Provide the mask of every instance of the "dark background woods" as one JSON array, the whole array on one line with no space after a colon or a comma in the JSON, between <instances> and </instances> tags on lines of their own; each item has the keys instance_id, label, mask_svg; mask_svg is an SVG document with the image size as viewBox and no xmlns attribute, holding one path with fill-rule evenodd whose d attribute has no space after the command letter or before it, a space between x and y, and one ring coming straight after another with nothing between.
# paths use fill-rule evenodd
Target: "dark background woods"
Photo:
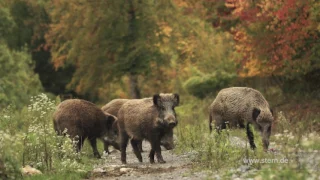
<instances>
[{"instance_id":1,"label":"dark background woods","mask_svg":"<svg viewBox=\"0 0 320 180\"><path fill-rule=\"evenodd\" d=\"M69 1L61 0L2 0L0 4L0 59L1 63L0 106L4 107L12 103L19 107L28 102L30 96L43 92L54 95L67 94L103 104L114 98L136 98L148 96L158 92L177 92L185 96L191 95L200 98L210 97L222 88L230 86L250 86L258 89L271 98L276 97L272 104L276 106L295 99L319 99L320 59L319 26L320 3L315 1L284 0L280 1L266 0L253 1L247 0L201 0L131 1L73 0Z\"/></svg>"}]
</instances>

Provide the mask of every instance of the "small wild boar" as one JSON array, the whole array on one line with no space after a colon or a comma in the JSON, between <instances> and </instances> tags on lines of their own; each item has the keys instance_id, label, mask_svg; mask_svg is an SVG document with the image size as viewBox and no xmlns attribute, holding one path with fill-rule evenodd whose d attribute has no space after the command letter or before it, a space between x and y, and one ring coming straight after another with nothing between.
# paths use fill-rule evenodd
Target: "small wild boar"
<instances>
[{"instance_id":1,"label":"small wild boar","mask_svg":"<svg viewBox=\"0 0 320 180\"><path fill-rule=\"evenodd\" d=\"M117 117L118 112L119 110L125 102L126 102L130 99L114 99L105 105L101 108L102 110L103 111ZM107 153L110 154L109 147L111 144L115 149L120 150L119 143L119 138L116 138L112 141L106 141L104 144L104 148ZM112 126L113 129L116 133L118 137L118 125L117 121L115 121ZM142 146L141 146L139 148L142 152Z\"/></svg>"},{"instance_id":2,"label":"small wild boar","mask_svg":"<svg viewBox=\"0 0 320 180\"><path fill-rule=\"evenodd\" d=\"M101 108L102 110L102 111L106 112L115 116L117 116L119 110L122 106L125 103L131 99L114 99L108 103Z\"/></svg>"},{"instance_id":3,"label":"small wild boar","mask_svg":"<svg viewBox=\"0 0 320 180\"><path fill-rule=\"evenodd\" d=\"M104 112L108 113L117 117L119 109L121 108L123 104L130 100L131 99L114 99L105 105L101 108ZM168 150L170 150L174 148L173 135L173 129L170 129L164 136L161 140L160 144L163 146ZM109 145L111 145L116 149L120 150L119 147L119 139L116 139L116 141L113 141L105 142L105 149L107 153L111 153L109 151ZM143 153L142 146L142 141L138 142L138 147L141 153L142 151ZM114 130L117 132L118 132L117 121L115 121L113 125Z\"/></svg>"},{"instance_id":4,"label":"small wild boar","mask_svg":"<svg viewBox=\"0 0 320 180\"><path fill-rule=\"evenodd\" d=\"M76 149L79 152L81 149L86 138L88 138L92 147L93 151L95 157L100 158L100 155L97 149L96 141L97 137L103 141L107 141L112 140L117 137L116 133L112 130L112 124L116 121L116 117L107 113L105 113L94 104L90 102L84 100L78 99L71 99L63 101L59 104L53 116L54 128L60 136L64 130L67 129L67 134L69 134L72 139L76 137L78 141Z\"/></svg>"},{"instance_id":5,"label":"small wild boar","mask_svg":"<svg viewBox=\"0 0 320 180\"><path fill-rule=\"evenodd\" d=\"M160 142L164 135L172 130L176 126L178 122L176 116L174 108L179 105L179 94L156 94L151 98L139 99L131 100L125 103L120 109L118 113L118 124L120 140L121 158L122 163L125 164L126 162L126 149L129 138L131 139L131 144L133 148L135 154L140 162L142 162L142 158L141 153L138 148L138 143L145 139L151 143L151 150L149 155L150 163L154 163L154 155L156 155L159 163L165 163L161 154Z\"/></svg>"},{"instance_id":6,"label":"small wild boar","mask_svg":"<svg viewBox=\"0 0 320 180\"><path fill-rule=\"evenodd\" d=\"M267 150L269 145L269 139L271 132L271 126L274 118L272 112L268 103L261 93L255 89L244 87L232 87L230 88L226 88L221 90L218 94L213 102L209 107L209 123L210 133L212 130L212 121L215 121L215 125L218 131L226 128L226 124L229 124L230 128L238 127L247 129L247 134L251 148L254 149L256 148L254 141L253 132L249 129L249 124L253 124L256 129L260 132L262 137L264 149Z\"/></svg>"}]
</instances>

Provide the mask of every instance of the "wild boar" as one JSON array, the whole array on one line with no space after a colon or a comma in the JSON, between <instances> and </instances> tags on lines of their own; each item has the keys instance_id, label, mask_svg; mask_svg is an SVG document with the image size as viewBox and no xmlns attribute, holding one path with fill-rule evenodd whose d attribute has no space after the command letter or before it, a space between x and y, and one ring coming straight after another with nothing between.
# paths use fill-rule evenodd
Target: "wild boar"
<instances>
[{"instance_id":1,"label":"wild boar","mask_svg":"<svg viewBox=\"0 0 320 180\"><path fill-rule=\"evenodd\" d=\"M122 106L125 103L131 99L114 99L105 105L101 108L103 111L112 115L117 116L119 110ZM161 140L160 144L166 148L164 149L170 150L174 148L173 135L173 129L172 129L168 131ZM121 150L119 148L119 142L117 138L116 141L105 142L105 149L107 153L110 153L108 148L111 144L115 149ZM115 121L113 125L114 130L118 133L117 121ZM142 141L140 142L138 142L138 147L141 153L142 151L143 153L142 145Z\"/></svg>"},{"instance_id":2,"label":"wild boar","mask_svg":"<svg viewBox=\"0 0 320 180\"><path fill-rule=\"evenodd\" d=\"M218 93L214 101L209 107L209 123L210 133L212 130L212 121L215 121L215 125L218 130L225 129L227 123L232 128L238 127L242 128L246 127L248 140L252 149L256 148L254 141L254 137L249 125L253 124L256 130L257 130L261 133L263 144L264 149L267 150L269 145L269 139L271 132L271 126L274 119L273 114L267 101L262 94L258 91L254 89L246 87L232 87L223 89Z\"/></svg>"},{"instance_id":3,"label":"wild boar","mask_svg":"<svg viewBox=\"0 0 320 180\"><path fill-rule=\"evenodd\" d=\"M103 111L113 115L117 117L118 112L120 108L121 108L123 104L130 100L131 99L114 99L108 103L101 108L102 110Z\"/></svg>"},{"instance_id":4,"label":"wild boar","mask_svg":"<svg viewBox=\"0 0 320 180\"><path fill-rule=\"evenodd\" d=\"M102 110L103 111L117 117L118 112L119 110L125 102L126 102L130 99L114 99L105 105L101 108ZM113 141L109 141L104 143L104 148L107 153L110 154L109 147L110 145L114 147L115 149L120 150L119 143L119 138L115 138ZM118 125L117 121L115 121L112 127L116 133L118 137ZM142 153L142 145L141 143L139 148Z\"/></svg>"},{"instance_id":5,"label":"wild boar","mask_svg":"<svg viewBox=\"0 0 320 180\"><path fill-rule=\"evenodd\" d=\"M94 156L100 159L100 155L97 149L96 141L97 137L103 141L107 141L112 140L117 137L116 133L112 130L112 124L116 121L116 117L107 113L105 113L93 103L84 100L78 99L71 99L63 101L59 104L53 116L54 128L56 132L60 135L67 129L66 133L70 135L70 138L76 138L78 141L76 149L78 153L81 149L86 138L88 138L92 147Z\"/></svg>"},{"instance_id":6,"label":"wild boar","mask_svg":"<svg viewBox=\"0 0 320 180\"><path fill-rule=\"evenodd\" d=\"M138 148L138 143L145 139L149 141L151 145L151 150L149 155L150 163L154 163L154 155L156 155L159 163L165 163L161 154L160 142L164 135L173 129L178 123L176 115L174 108L179 105L179 94L157 94L150 98L131 100L125 103L120 109L118 113L118 124L120 140L121 158L122 163L126 165L126 149L129 138L131 139L131 144L133 148L135 154L139 161L142 162L142 158L141 153Z\"/></svg>"}]
</instances>

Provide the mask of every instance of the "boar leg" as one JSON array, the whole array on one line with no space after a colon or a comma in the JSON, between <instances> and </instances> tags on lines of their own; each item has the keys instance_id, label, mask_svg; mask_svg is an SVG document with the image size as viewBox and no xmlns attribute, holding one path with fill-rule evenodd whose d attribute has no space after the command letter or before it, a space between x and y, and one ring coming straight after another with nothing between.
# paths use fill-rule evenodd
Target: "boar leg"
<instances>
[{"instance_id":1,"label":"boar leg","mask_svg":"<svg viewBox=\"0 0 320 180\"><path fill-rule=\"evenodd\" d=\"M150 163L152 164L155 163L154 159L155 151L152 147L149 154Z\"/></svg>"},{"instance_id":2,"label":"boar leg","mask_svg":"<svg viewBox=\"0 0 320 180\"><path fill-rule=\"evenodd\" d=\"M142 158L141 153L139 148L139 144L143 141L131 139L131 144L134 152L140 163L141 161L142 163Z\"/></svg>"},{"instance_id":3,"label":"boar leg","mask_svg":"<svg viewBox=\"0 0 320 180\"><path fill-rule=\"evenodd\" d=\"M214 113L212 118L215 120L215 124L217 132L220 133L222 129L226 129L226 125L225 122L220 115L215 114Z\"/></svg>"},{"instance_id":4,"label":"boar leg","mask_svg":"<svg viewBox=\"0 0 320 180\"><path fill-rule=\"evenodd\" d=\"M111 145L115 148L114 149L120 150L120 148L119 143L115 142L113 142L109 144Z\"/></svg>"},{"instance_id":5,"label":"boar leg","mask_svg":"<svg viewBox=\"0 0 320 180\"><path fill-rule=\"evenodd\" d=\"M94 157L98 158L102 158L101 157L97 149L96 138L89 138L89 140L93 150Z\"/></svg>"},{"instance_id":6,"label":"boar leg","mask_svg":"<svg viewBox=\"0 0 320 180\"><path fill-rule=\"evenodd\" d=\"M150 161L150 163L154 163L154 155L156 154L158 162L161 163L165 163L165 161L163 159L161 152L160 142L161 138L158 136L157 136L151 140L151 148L152 148L149 155Z\"/></svg>"},{"instance_id":7,"label":"boar leg","mask_svg":"<svg viewBox=\"0 0 320 180\"><path fill-rule=\"evenodd\" d=\"M109 148L108 150L110 144L108 142L104 142L104 151L108 154L110 154Z\"/></svg>"},{"instance_id":8,"label":"boar leg","mask_svg":"<svg viewBox=\"0 0 320 180\"><path fill-rule=\"evenodd\" d=\"M248 122L246 128L247 131L247 135L251 149L253 149L253 151L256 147L255 143L254 142L254 135L252 131L251 130L249 125L251 124L249 123Z\"/></svg>"},{"instance_id":9,"label":"boar leg","mask_svg":"<svg viewBox=\"0 0 320 180\"><path fill-rule=\"evenodd\" d=\"M121 158L121 162L124 164L126 164L126 152L127 144L129 139L128 135L124 132L121 132L120 135L120 142Z\"/></svg>"},{"instance_id":10,"label":"boar leg","mask_svg":"<svg viewBox=\"0 0 320 180\"><path fill-rule=\"evenodd\" d=\"M157 143L155 151L157 158L157 159L159 163L166 163L163 158L161 152L161 150L160 143Z\"/></svg>"},{"instance_id":11,"label":"boar leg","mask_svg":"<svg viewBox=\"0 0 320 180\"><path fill-rule=\"evenodd\" d=\"M142 145L142 141L139 141L138 143L138 147L140 152L143 152Z\"/></svg>"},{"instance_id":12,"label":"boar leg","mask_svg":"<svg viewBox=\"0 0 320 180\"><path fill-rule=\"evenodd\" d=\"M85 137L82 137L78 138L74 138L75 141L77 141L76 147L76 151L77 153L80 152L83 146L84 142L86 138Z\"/></svg>"}]
</instances>

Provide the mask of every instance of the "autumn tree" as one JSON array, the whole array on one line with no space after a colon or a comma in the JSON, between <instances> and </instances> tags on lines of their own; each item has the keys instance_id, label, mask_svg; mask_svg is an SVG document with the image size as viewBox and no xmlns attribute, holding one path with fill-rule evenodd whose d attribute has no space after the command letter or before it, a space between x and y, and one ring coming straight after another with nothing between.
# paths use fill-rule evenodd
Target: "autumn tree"
<instances>
[{"instance_id":1,"label":"autumn tree","mask_svg":"<svg viewBox=\"0 0 320 180\"><path fill-rule=\"evenodd\" d=\"M42 91L42 87L38 75L33 72L34 65L31 57L30 53L28 53L26 48L20 48L23 50L19 51L10 49L7 44L7 36L12 33L15 25L16 25L11 14L9 10L5 5L0 8L0 70L0 107L3 108L10 104L14 104L15 106L19 108L26 104L31 96L36 94Z\"/></svg>"},{"instance_id":2,"label":"autumn tree","mask_svg":"<svg viewBox=\"0 0 320 180\"><path fill-rule=\"evenodd\" d=\"M123 76L128 76L130 84L130 93L132 98L136 98L140 97L140 87L138 87L138 75L147 75L150 70L150 63L154 62L158 65L163 64L168 60L160 53L156 44L162 38L155 34L159 31L157 10L159 3L152 1L129 1L56 1L50 6L51 10L52 23L46 38L51 48L54 63L57 68L69 64L74 64L77 68L72 80L69 86L82 94L89 93L94 96L100 87L112 80L118 80Z\"/></svg>"},{"instance_id":3,"label":"autumn tree","mask_svg":"<svg viewBox=\"0 0 320 180\"><path fill-rule=\"evenodd\" d=\"M56 71L53 66L51 62L51 54L44 38L44 35L47 31L50 23L50 19L45 8L47 1L45 0L34 1L24 0L3 0L2 2L4 7L8 10L14 24L11 28L9 25L4 26L7 30L6 34L4 39L8 45L9 48L19 51L21 50L26 51L31 54L31 57L33 61L35 73L39 74L39 77L43 86L46 91L57 95L66 91L66 84L68 84L74 71L72 66L67 66L63 69L62 67Z\"/></svg>"}]
</instances>

